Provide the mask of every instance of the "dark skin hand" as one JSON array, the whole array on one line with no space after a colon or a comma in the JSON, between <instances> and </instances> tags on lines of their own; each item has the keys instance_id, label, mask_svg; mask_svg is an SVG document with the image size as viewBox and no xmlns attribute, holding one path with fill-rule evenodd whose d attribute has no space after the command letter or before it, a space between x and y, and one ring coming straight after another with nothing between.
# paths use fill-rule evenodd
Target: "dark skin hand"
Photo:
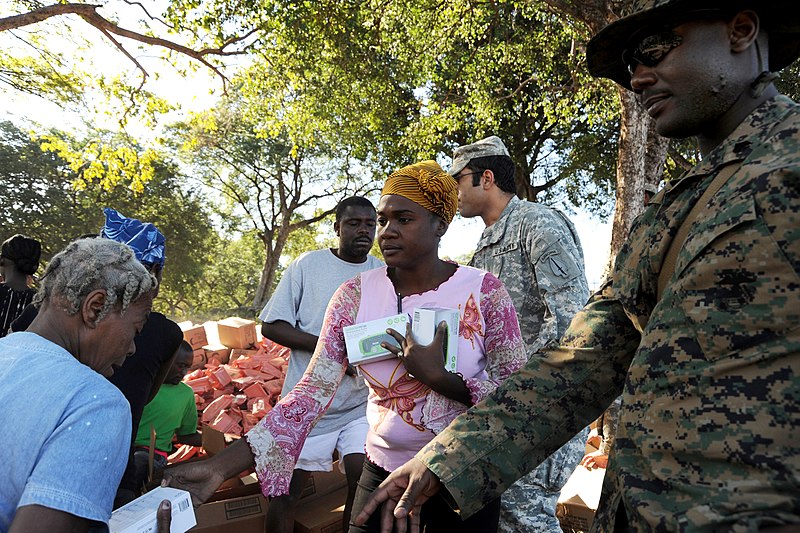
<instances>
[{"instance_id":1,"label":"dark skin hand","mask_svg":"<svg viewBox=\"0 0 800 533\"><path fill-rule=\"evenodd\" d=\"M38 505L27 505L19 508L9 529L9 533L57 533L83 533L87 532L92 522L84 518L79 517L66 512ZM169 533L171 526L171 505L169 500L163 500L156 513L158 533Z\"/></svg>"},{"instance_id":2,"label":"dark skin hand","mask_svg":"<svg viewBox=\"0 0 800 533\"><path fill-rule=\"evenodd\" d=\"M353 519L354 525L361 526L366 522L371 514L381 507L381 533L405 533L409 531L417 533L420 529L420 515L422 505L440 490L441 485L437 477L420 461L414 458L391 473L372 494L360 513Z\"/></svg>"},{"instance_id":3,"label":"dark skin hand","mask_svg":"<svg viewBox=\"0 0 800 533\"><path fill-rule=\"evenodd\" d=\"M428 345L419 344L415 340L412 333L411 324L407 323L405 337L395 330L390 328L386 331L397 341L401 348L382 342L383 347L399 357L407 372L439 394L468 406L472 405L471 396L462 378L458 375L447 371L444 366L445 357L443 347L447 329L446 322L442 321L438 326L433 341Z\"/></svg>"},{"instance_id":4,"label":"dark skin hand","mask_svg":"<svg viewBox=\"0 0 800 533\"><path fill-rule=\"evenodd\" d=\"M191 493L193 505L196 507L208 500L224 481L237 475L241 472L250 468L255 464L255 458L245 438L242 438L219 453L209 459L176 465L165 470L162 486L168 486L185 490Z\"/></svg>"}]
</instances>

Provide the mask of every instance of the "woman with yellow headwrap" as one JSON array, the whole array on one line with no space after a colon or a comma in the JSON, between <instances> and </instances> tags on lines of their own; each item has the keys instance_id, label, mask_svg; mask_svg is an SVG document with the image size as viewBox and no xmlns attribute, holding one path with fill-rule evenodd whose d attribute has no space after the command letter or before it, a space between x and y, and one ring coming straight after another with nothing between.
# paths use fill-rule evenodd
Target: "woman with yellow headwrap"
<instances>
[{"instance_id":1,"label":"woman with yellow headwrap","mask_svg":"<svg viewBox=\"0 0 800 533\"><path fill-rule=\"evenodd\" d=\"M387 178L378 207L378 241L387 266L362 273L342 285L331 299L314 356L299 384L246 436L249 447L238 444L199 467L188 465L172 477L172 485L195 489L185 481L196 477L193 472L210 464L217 476L214 483L249 466L247 460L254 461L264 495L287 494L294 466L304 440L331 400L348 364L343 335L343 327L402 313L412 314L417 307L442 307L459 309L460 319L456 373L445 370L443 347L445 328L441 324L431 345L416 344L409 330L399 332L389 330L400 346L383 344L396 358L360 364L359 370L370 389L367 412L370 425L366 445L366 459L351 516L356 516L369 495L390 472L406 462L459 414L485 397L526 361L514 306L501 282L488 272L439 259L438 244L457 211L456 182L433 161L426 161L397 170ZM429 531L489 532L497 529L499 499L463 522L439 496L424 504L420 518ZM350 532L380 531L377 520L363 527L351 526Z\"/></svg>"}]
</instances>

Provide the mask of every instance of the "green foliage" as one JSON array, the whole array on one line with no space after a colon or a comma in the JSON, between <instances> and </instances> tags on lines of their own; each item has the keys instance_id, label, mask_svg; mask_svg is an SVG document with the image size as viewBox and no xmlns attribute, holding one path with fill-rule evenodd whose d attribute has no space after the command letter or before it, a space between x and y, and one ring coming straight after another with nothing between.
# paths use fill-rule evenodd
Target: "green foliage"
<instances>
[{"instance_id":1,"label":"green foliage","mask_svg":"<svg viewBox=\"0 0 800 533\"><path fill-rule=\"evenodd\" d=\"M50 57L44 52L44 57L16 56L0 50L0 84L4 84L17 91L51 99L58 103L65 104L70 103L75 104L81 101L81 93L84 88L85 79L79 73L58 68L60 62L57 57Z\"/></svg>"},{"instance_id":2,"label":"green foliage","mask_svg":"<svg viewBox=\"0 0 800 533\"><path fill-rule=\"evenodd\" d=\"M544 9L540 3L411 0L334 2L218 1L200 5L192 0L171 2L169 12L173 21L210 28L222 39L253 26L260 29L252 48L258 59L240 79L243 98L260 104L248 106L246 114L257 114L259 136L274 137L285 135L297 146L334 146L380 173L419 159L450 154L453 147L494 133L504 139L519 169L519 190L524 196L550 203L568 201L606 215L614 187L618 106L607 84L593 82L584 71L582 45L586 38L585 29Z\"/></svg>"},{"instance_id":3,"label":"green foliage","mask_svg":"<svg viewBox=\"0 0 800 533\"><path fill-rule=\"evenodd\" d=\"M780 92L787 95L795 101L800 101L800 62L797 61L780 72L780 79L777 80L775 84Z\"/></svg>"},{"instance_id":4,"label":"green foliage","mask_svg":"<svg viewBox=\"0 0 800 533\"><path fill-rule=\"evenodd\" d=\"M191 304L174 315L180 318L190 319L196 322L219 319L228 316L237 316L254 319L256 315L251 305L253 296L257 288L264 259L264 252L254 231L228 240L218 239L214 246L208 249L202 257L205 264L202 276L196 286L196 291L191 294Z\"/></svg>"},{"instance_id":5,"label":"green foliage","mask_svg":"<svg viewBox=\"0 0 800 533\"><path fill-rule=\"evenodd\" d=\"M0 189L0 203L4 208L0 213L0 227L9 235L18 232L29 234L42 242L45 262L70 241L83 234L99 232L104 222L102 207L113 207L126 216L154 223L165 234L167 259L162 286L156 308L175 314L194 305L194 287L202 280L208 251L218 240L205 210L201 196L195 191L185 188L175 166L163 157L156 156L151 161L153 176L139 192L132 191L129 182L122 181L111 187L94 187L78 188L71 186L79 176L69 163L50 150L42 149L45 142L24 132L8 121L0 124L0 175L3 183L14 184ZM55 130L47 135L48 139L56 139L70 150L73 144L84 145Z\"/></svg>"},{"instance_id":6,"label":"green foliage","mask_svg":"<svg viewBox=\"0 0 800 533\"><path fill-rule=\"evenodd\" d=\"M240 233L254 231L264 251L264 264L257 289L253 297L253 309L261 308L274 286L280 259L292 233L310 226L331 212L339 200L352 194L364 194L373 189L368 162L356 158L351 154L358 149L347 144L346 136L337 138L332 132L307 136L319 115L303 115L303 94L253 92L253 85L244 77L233 85L236 91L223 100L217 108L194 116L189 122L174 126L172 140L175 145L181 144L184 155L194 174L208 187L218 192L217 209L228 230Z\"/></svg>"},{"instance_id":7,"label":"green foliage","mask_svg":"<svg viewBox=\"0 0 800 533\"><path fill-rule=\"evenodd\" d=\"M96 136L77 142L73 139L57 135L41 135L39 145L42 150L55 153L59 158L67 163L73 175L72 186L79 191L88 189L96 185L104 191L112 191L123 183L136 194L141 193L146 183L153 179L156 169L157 154L151 149L143 150L137 146L127 143L128 139L123 136L106 132L97 132Z\"/></svg>"}]
</instances>

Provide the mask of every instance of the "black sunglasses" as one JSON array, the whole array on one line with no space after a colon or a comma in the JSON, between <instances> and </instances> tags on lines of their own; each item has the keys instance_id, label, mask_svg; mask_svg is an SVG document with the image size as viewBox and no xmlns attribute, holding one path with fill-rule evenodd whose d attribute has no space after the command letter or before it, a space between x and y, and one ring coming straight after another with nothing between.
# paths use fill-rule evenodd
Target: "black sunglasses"
<instances>
[{"instance_id":1,"label":"black sunglasses","mask_svg":"<svg viewBox=\"0 0 800 533\"><path fill-rule=\"evenodd\" d=\"M722 20L727 18L728 13L720 9L704 9L691 11L669 19L655 27L638 32L638 39L635 35L630 41L635 45L622 50L622 60L630 75L633 76L636 68L640 64L647 67L653 67L660 63L667 54L682 44L683 38L674 31L676 27L687 22L698 20Z\"/></svg>"}]
</instances>

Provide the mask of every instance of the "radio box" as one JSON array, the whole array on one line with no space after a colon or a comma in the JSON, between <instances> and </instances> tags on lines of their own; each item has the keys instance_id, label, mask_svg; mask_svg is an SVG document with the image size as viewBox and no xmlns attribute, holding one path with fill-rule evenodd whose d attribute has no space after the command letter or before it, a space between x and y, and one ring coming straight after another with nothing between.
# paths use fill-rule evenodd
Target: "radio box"
<instances>
[{"instance_id":1,"label":"radio box","mask_svg":"<svg viewBox=\"0 0 800 533\"><path fill-rule=\"evenodd\" d=\"M404 335L409 318L405 313L344 327L343 329L348 357L350 364L357 365L367 362L373 362L396 357L393 353L383 348L380 344L383 342L397 346L397 341L385 331L389 328L393 329Z\"/></svg>"},{"instance_id":2,"label":"radio box","mask_svg":"<svg viewBox=\"0 0 800 533\"><path fill-rule=\"evenodd\" d=\"M111 533L145 533L157 531L156 516L157 510L162 500L171 500L171 532L182 533L196 525L196 519L189 492L167 487L158 487L113 512L108 525Z\"/></svg>"},{"instance_id":3,"label":"radio box","mask_svg":"<svg viewBox=\"0 0 800 533\"><path fill-rule=\"evenodd\" d=\"M416 342L426 345L433 341L438 324L443 321L447 323L447 331L444 341L445 369L450 372L456 373L459 335L459 327L460 315L458 309L444 308L416 308L413 315L412 330Z\"/></svg>"}]
</instances>

